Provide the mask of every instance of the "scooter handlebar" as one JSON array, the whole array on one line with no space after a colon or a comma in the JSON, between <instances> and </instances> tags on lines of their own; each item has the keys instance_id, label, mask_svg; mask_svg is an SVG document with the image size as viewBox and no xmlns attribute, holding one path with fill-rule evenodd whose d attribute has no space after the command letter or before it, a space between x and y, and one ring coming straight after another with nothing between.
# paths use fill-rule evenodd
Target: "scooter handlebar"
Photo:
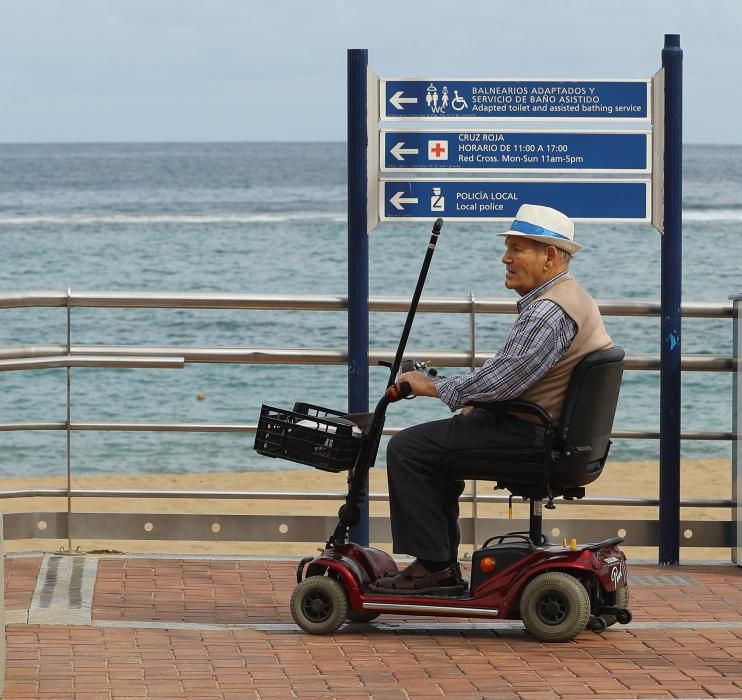
<instances>
[{"instance_id":1,"label":"scooter handlebar","mask_svg":"<svg viewBox=\"0 0 742 700\"><path fill-rule=\"evenodd\" d=\"M392 403L403 399L412 394L412 387L408 382L405 381L393 384L386 389L385 395L388 401Z\"/></svg>"}]
</instances>

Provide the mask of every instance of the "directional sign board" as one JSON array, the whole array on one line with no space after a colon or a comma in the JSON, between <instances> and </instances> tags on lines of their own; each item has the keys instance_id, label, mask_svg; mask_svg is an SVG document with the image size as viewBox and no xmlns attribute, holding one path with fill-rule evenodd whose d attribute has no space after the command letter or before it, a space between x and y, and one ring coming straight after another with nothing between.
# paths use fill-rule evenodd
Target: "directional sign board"
<instances>
[{"instance_id":1,"label":"directional sign board","mask_svg":"<svg viewBox=\"0 0 742 700\"><path fill-rule=\"evenodd\" d=\"M452 131L382 131L380 144L381 170L464 170L471 171L516 170L536 172L575 172L598 171L649 173L651 160L651 138L648 132L545 132L529 131L523 132L480 130Z\"/></svg>"},{"instance_id":2,"label":"directional sign board","mask_svg":"<svg viewBox=\"0 0 742 700\"><path fill-rule=\"evenodd\" d=\"M424 220L439 217L450 219L478 221L508 219L514 218L520 205L526 203L536 203L557 208L573 219L582 219L633 222L647 222L651 220L651 188L648 180L538 180L534 179L506 180L417 180L381 179L379 212L382 221L399 219Z\"/></svg>"},{"instance_id":3,"label":"directional sign board","mask_svg":"<svg viewBox=\"0 0 742 700\"><path fill-rule=\"evenodd\" d=\"M553 119L648 120L650 116L650 81L564 80L465 80L430 79L418 80L389 79L380 81L380 119L387 119L540 119Z\"/></svg>"}]
</instances>

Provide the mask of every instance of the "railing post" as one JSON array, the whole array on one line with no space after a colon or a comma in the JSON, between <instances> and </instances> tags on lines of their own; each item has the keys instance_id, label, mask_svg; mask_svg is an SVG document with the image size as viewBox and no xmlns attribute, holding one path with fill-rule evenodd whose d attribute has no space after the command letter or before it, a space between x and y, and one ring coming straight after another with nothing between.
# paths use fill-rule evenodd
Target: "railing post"
<instances>
[{"instance_id":1,"label":"railing post","mask_svg":"<svg viewBox=\"0 0 742 700\"><path fill-rule=\"evenodd\" d=\"M367 146L368 140L367 109L368 51L364 49L350 49L347 53L347 125L348 209L348 409L350 413L368 412L368 324L368 255ZM362 504L361 519L358 525L351 529L351 537L353 541L365 546L369 545L369 509L367 500Z\"/></svg>"},{"instance_id":2,"label":"railing post","mask_svg":"<svg viewBox=\"0 0 742 700\"><path fill-rule=\"evenodd\" d=\"M662 55L662 65L665 71L664 120L665 147L664 152L664 227L661 242L661 363L660 409L659 563L670 565L679 563L680 513L680 439L681 417L681 317L682 241L682 65L683 57L679 35L667 34Z\"/></svg>"},{"instance_id":3,"label":"railing post","mask_svg":"<svg viewBox=\"0 0 742 700\"><path fill-rule=\"evenodd\" d=\"M469 296L470 307L469 318L469 346L471 358L470 365L470 370L473 372L476 368L476 299L473 291L470 291ZM472 512L474 549L478 547L479 538L478 515L478 495L477 480L472 481Z\"/></svg>"},{"instance_id":4,"label":"railing post","mask_svg":"<svg viewBox=\"0 0 742 700\"><path fill-rule=\"evenodd\" d=\"M68 553L72 552L71 535L72 524L71 513L71 407L71 367L66 367L66 463L67 485L67 527ZM70 356L71 352L71 289L67 289L67 355Z\"/></svg>"},{"instance_id":5,"label":"railing post","mask_svg":"<svg viewBox=\"0 0 742 700\"><path fill-rule=\"evenodd\" d=\"M733 301L733 348L734 362L733 385L732 422L732 489L731 558L732 562L738 565L742 565L742 472L742 457L740 453L740 443L742 432L742 378L740 374L742 367L742 319L739 315L742 311L742 293L731 297Z\"/></svg>"}]
</instances>

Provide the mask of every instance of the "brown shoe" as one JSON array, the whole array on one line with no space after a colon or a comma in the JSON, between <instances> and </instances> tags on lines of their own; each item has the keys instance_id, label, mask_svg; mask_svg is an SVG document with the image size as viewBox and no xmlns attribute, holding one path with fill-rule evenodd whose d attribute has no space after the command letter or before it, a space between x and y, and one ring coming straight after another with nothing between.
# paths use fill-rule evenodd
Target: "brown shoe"
<instances>
[{"instance_id":1,"label":"brown shoe","mask_svg":"<svg viewBox=\"0 0 742 700\"><path fill-rule=\"evenodd\" d=\"M461 576L460 567L456 564L441 571L431 573L420 563L416 560L403 570L394 574L385 576L371 583L368 588L368 593L375 593L405 595L431 595L454 596L461 595L468 587Z\"/></svg>"}]
</instances>

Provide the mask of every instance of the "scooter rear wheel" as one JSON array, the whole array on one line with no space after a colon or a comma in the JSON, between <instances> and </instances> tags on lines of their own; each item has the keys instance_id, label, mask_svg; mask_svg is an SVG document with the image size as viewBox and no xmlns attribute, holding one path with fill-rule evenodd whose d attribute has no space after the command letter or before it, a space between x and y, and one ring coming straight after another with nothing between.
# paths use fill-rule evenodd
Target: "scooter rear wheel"
<instances>
[{"instance_id":1,"label":"scooter rear wheel","mask_svg":"<svg viewBox=\"0 0 742 700\"><path fill-rule=\"evenodd\" d=\"M547 572L537 576L526 585L521 596L520 608L521 618L528 632L539 641L548 642L564 642L573 639L577 634L585 629L590 613L590 600L586 589L577 578L562 572Z\"/></svg>"},{"instance_id":2,"label":"scooter rear wheel","mask_svg":"<svg viewBox=\"0 0 742 700\"><path fill-rule=\"evenodd\" d=\"M345 623L348 612L348 599L344 588L338 581L324 576L310 576L297 585L292 594L290 604L292 616L297 625L310 634L332 634Z\"/></svg>"}]
</instances>

